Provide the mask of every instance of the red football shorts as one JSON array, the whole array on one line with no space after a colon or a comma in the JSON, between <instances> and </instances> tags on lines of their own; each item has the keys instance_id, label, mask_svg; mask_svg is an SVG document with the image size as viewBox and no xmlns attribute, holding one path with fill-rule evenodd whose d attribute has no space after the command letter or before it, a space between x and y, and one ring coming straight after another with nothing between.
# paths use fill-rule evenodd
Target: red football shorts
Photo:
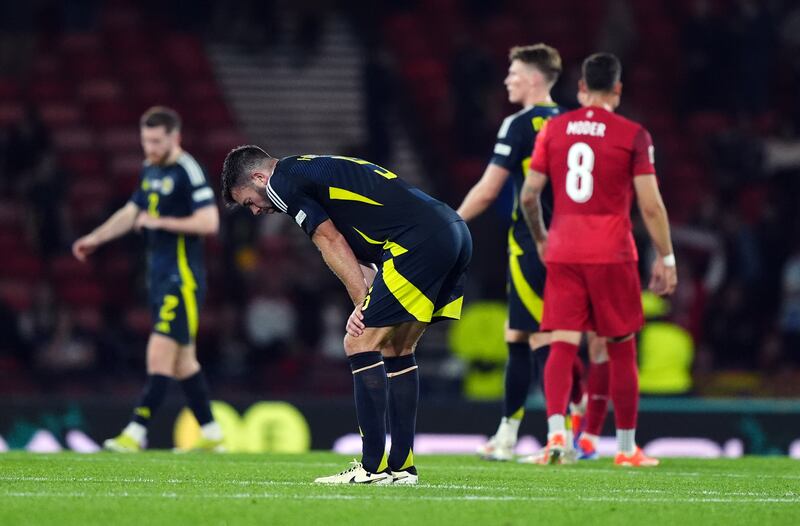
<instances>
[{"instance_id":1,"label":"red football shorts","mask_svg":"<svg viewBox=\"0 0 800 526\"><path fill-rule=\"evenodd\" d=\"M642 327L644 321L641 300L641 288L636 262L629 263L593 264L547 263L542 329L549 331L555 330L596 331L598 335L606 337L617 337L636 332Z\"/></svg>"}]
</instances>

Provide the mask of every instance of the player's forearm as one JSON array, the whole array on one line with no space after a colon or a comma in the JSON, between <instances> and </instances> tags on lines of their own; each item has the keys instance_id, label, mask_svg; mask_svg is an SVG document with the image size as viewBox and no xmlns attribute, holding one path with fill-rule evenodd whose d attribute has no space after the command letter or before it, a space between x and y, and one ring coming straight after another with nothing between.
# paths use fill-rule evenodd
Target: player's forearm
<instances>
[{"instance_id":1,"label":"player's forearm","mask_svg":"<svg viewBox=\"0 0 800 526\"><path fill-rule=\"evenodd\" d=\"M526 184L523 187L520 199L520 203L524 218L529 229L533 237L537 242L541 242L545 240L547 236L547 232L545 227L540 198L542 192Z\"/></svg>"},{"instance_id":2,"label":"player's forearm","mask_svg":"<svg viewBox=\"0 0 800 526\"><path fill-rule=\"evenodd\" d=\"M137 206L130 202L118 210L102 224L92 231L90 235L95 237L99 245L117 238L127 233L133 228L136 217L139 210Z\"/></svg>"},{"instance_id":3,"label":"player's forearm","mask_svg":"<svg viewBox=\"0 0 800 526\"><path fill-rule=\"evenodd\" d=\"M651 239L659 255L662 257L673 254L673 249L667 212L662 203L657 204L659 205L646 208L641 210L644 223Z\"/></svg>"},{"instance_id":4,"label":"player's forearm","mask_svg":"<svg viewBox=\"0 0 800 526\"><path fill-rule=\"evenodd\" d=\"M478 185L471 189L458 209L457 212L462 219L467 222L482 214L491 204L495 200L496 196L487 191L487 190Z\"/></svg>"},{"instance_id":5,"label":"player's forearm","mask_svg":"<svg viewBox=\"0 0 800 526\"><path fill-rule=\"evenodd\" d=\"M184 217L173 217L165 216L160 218L160 229L178 234L201 235L213 235L217 233L219 229L219 216L215 206L199 209L190 216Z\"/></svg>"},{"instance_id":6,"label":"player's forearm","mask_svg":"<svg viewBox=\"0 0 800 526\"><path fill-rule=\"evenodd\" d=\"M338 237L322 236L315 235L313 240L319 249L325 262L331 270L340 280L344 285L354 305L361 303L367 295L367 286L364 273L351 248L340 233Z\"/></svg>"}]
</instances>

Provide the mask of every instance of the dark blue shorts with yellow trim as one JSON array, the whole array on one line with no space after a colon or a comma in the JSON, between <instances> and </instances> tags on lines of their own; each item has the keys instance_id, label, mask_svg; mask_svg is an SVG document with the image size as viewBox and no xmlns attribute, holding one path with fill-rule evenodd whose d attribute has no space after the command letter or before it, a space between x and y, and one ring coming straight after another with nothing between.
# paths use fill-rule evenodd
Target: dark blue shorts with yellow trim
<instances>
[{"instance_id":1,"label":"dark blue shorts with yellow trim","mask_svg":"<svg viewBox=\"0 0 800 526\"><path fill-rule=\"evenodd\" d=\"M537 253L527 253L520 255L510 255L507 283L509 328L530 333L539 332L543 311L544 288L546 275L545 267L539 259Z\"/></svg>"},{"instance_id":2,"label":"dark blue shorts with yellow trim","mask_svg":"<svg viewBox=\"0 0 800 526\"><path fill-rule=\"evenodd\" d=\"M204 297L204 290L177 282L170 282L156 288L150 295L150 303L152 318L154 322L152 331L171 338L181 345L187 345L194 342L197 334L199 313Z\"/></svg>"},{"instance_id":3,"label":"dark blue shorts with yellow trim","mask_svg":"<svg viewBox=\"0 0 800 526\"><path fill-rule=\"evenodd\" d=\"M363 306L364 324L368 327L380 327L391 326L414 320L432 323L443 320L460 318L466 274L472 255L472 239L468 228L463 221L457 221L440 230L422 243L408 250L395 244L384 251L383 259Z\"/></svg>"}]
</instances>

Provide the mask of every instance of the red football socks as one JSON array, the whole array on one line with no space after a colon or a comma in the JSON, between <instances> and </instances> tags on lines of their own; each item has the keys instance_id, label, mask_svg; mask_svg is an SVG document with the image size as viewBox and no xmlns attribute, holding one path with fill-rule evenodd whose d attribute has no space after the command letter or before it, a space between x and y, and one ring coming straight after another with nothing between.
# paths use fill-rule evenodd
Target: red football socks
<instances>
[{"instance_id":1,"label":"red football socks","mask_svg":"<svg viewBox=\"0 0 800 526\"><path fill-rule=\"evenodd\" d=\"M636 342L634 337L626 341L617 343L609 341L607 345L610 365L610 395L614 405L616 429L635 429L637 420L639 391L638 384L638 376L636 360Z\"/></svg>"},{"instance_id":2,"label":"red football socks","mask_svg":"<svg viewBox=\"0 0 800 526\"><path fill-rule=\"evenodd\" d=\"M582 359L576 356L573 362L572 373L572 384L570 398L570 402L577 405L581 403L584 392L583 376L584 374L584 367Z\"/></svg>"},{"instance_id":3,"label":"red football socks","mask_svg":"<svg viewBox=\"0 0 800 526\"><path fill-rule=\"evenodd\" d=\"M548 416L565 414L570 397L572 378L572 372L578 349L577 345L559 341L553 341L550 347L550 352L545 369L544 389Z\"/></svg>"},{"instance_id":4,"label":"red football socks","mask_svg":"<svg viewBox=\"0 0 800 526\"><path fill-rule=\"evenodd\" d=\"M601 363L591 363L590 365L587 386L588 403L585 418L585 432L597 436L601 434L604 421L606 416L609 396L609 361Z\"/></svg>"}]
</instances>

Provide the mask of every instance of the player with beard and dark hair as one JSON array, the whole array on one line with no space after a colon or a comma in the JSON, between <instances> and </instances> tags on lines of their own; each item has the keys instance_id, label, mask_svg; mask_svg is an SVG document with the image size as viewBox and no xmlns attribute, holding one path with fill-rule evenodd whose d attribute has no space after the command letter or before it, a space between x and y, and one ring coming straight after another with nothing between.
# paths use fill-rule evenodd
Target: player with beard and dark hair
<instances>
[{"instance_id":1,"label":"player with beard and dark hair","mask_svg":"<svg viewBox=\"0 0 800 526\"><path fill-rule=\"evenodd\" d=\"M140 121L141 141L145 157L139 185L128 202L100 226L74 243L72 249L76 258L83 262L100 246L133 230L143 231L147 247L149 301L154 323L147 347L147 382L130 422L120 435L104 442L104 449L120 452L136 452L143 448L149 423L164 399L172 379L179 381L192 411L201 427L201 435L192 449L211 451L222 450L222 430L211 414L208 389L196 355L195 341L198 325L199 308L205 295L205 272L202 236L217 234L219 218L213 191L208 185L202 170L194 158L181 148L181 119L175 111L164 107L153 107L143 114Z\"/></svg>"}]
</instances>

